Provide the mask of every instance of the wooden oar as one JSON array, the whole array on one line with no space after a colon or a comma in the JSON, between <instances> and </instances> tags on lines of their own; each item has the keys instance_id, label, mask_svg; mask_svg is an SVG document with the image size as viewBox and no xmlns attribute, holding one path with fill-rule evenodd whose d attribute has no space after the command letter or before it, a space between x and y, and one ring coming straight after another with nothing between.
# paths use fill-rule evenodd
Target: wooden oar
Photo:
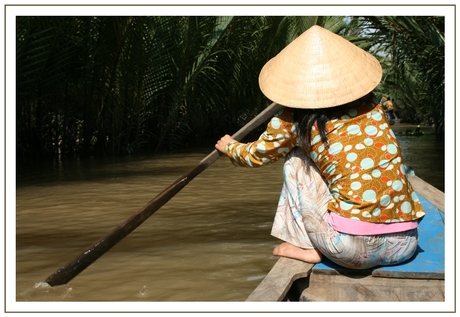
<instances>
[{"instance_id":1,"label":"wooden oar","mask_svg":"<svg viewBox=\"0 0 460 317\"><path fill-rule=\"evenodd\" d=\"M47 278L46 281L50 286L62 285L67 283L101 256L141 224L166 203L183 188L194 178L218 159L223 154L218 151L214 150L197 165L154 198L150 202L134 215L99 240L93 245L72 261L68 263ZM266 121L282 108L280 104L273 103L232 136L235 140L240 140L261 124Z\"/></svg>"}]
</instances>

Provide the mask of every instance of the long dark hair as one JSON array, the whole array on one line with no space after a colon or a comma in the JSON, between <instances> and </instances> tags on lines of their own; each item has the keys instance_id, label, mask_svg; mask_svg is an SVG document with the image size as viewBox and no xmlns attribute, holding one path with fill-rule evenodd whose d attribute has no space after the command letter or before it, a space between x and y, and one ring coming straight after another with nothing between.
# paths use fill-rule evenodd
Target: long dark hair
<instances>
[{"instance_id":1,"label":"long dark hair","mask_svg":"<svg viewBox=\"0 0 460 317\"><path fill-rule=\"evenodd\" d=\"M327 145L328 139L326 133L326 124L329 118L327 109L300 109L292 108L294 120L300 138L301 146L307 153L310 152L311 142L311 132L313 127L316 123L322 142Z\"/></svg>"},{"instance_id":2,"label":"long dark hair","mask_svg":"<svg viewBox=\"0 0 460 317\"><path fill-rule=\"evenodd\" d=\"M341 107L345 107L354 105L357 106L364 100L371 98L373 99L375 103L378 103L373 92L371 92L366 95L356 100L346 104L330 108L314 109L304 109L292 108L294 121L297 127L301 143L301 147L308 153L310 152L311 144L311 132L315 122L322 141L327 148L328 142L326 127L326 122L334 116L333 112L337 111Z\"/></svg>"}]
</instances>

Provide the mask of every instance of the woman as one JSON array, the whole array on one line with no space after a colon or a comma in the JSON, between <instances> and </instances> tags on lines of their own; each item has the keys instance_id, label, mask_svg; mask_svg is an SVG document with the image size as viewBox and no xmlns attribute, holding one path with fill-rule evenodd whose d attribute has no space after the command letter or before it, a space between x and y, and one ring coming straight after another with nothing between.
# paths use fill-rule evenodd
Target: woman
<instances>
[{"instance_id":1,"label":"woman","mask_svg":"<svg viewBox=\"0 0 460 317\"><path fill-rule=\"evenodd\" d=\"M263 67L259 77L260 88L268 98L284 106L283 110L272 118L265 131L258 140L248 143L239 143L226 134L217 142L216 148L229 156L234 165L257 167L277 161L280 157L285 157L284 172L284 182L271 234L284 241L274 249L273 254L314 263L320 262L323 255L339 265L354 269L365 269L380 265L390 265L400 263L412 257L416 250L418 241L417 226L425 214L416 195L407 179L399 145L386 120L383 109L375 100L372 91L381 80L382 70L376 58L339 36L318 26L313 26L286 47Z\"/></svg>"},{"instance_id":2,"label":"woman","mask_svg":"<svg viewBox=\"0 0 460 317\"><path fill-rule=\"evenodd\" d=\"M389 120L393 120L396 119L394 112L394 106L393 102L391 98L388 98L388 100L382 104L382 105L388 116Z\"/></svg>"}]
</instances>

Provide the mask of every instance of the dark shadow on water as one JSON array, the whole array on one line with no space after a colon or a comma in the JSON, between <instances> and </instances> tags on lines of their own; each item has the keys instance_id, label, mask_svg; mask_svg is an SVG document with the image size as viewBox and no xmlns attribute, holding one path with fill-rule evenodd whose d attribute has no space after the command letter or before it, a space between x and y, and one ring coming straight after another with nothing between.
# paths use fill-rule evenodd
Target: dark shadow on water
<instances>
[{"instance_id":1,"label":"dark shadow on water","mask_svg":"<svg viewBox=\"0 0 460 317\"><path fill-rule=\"evenodd\" d=\"M44 185L58 181L103 181L109 179L125 179L138 176L160 176L175 175L179 177L193 168L214 149L209 147L168 154L150 155L133 157L109 158L68 159L57 162L46 160L23 163L16 167L16 186L20 187L26 184L37 184ZM403 128L393 127L396 136L401 146L404 162L413 168L416 175L440 190L445 191L445 149L444 142L437 141L435 135L428 129L424 135L416 136L406 135ZM176 160L181 157L188 158L183 160ZM170 161L175 162L170 165Z\"/></svg>"},{"instance_id":2,"label":"dark shadow on water","mask_svg":"<svg viewBox=\"0 0 460 317\"><path fill-rule=\"evenodd\" d=\"M395 133L402 149L402 153L405 164L410 166L414 170L416 175L443 192L445 191L445 143L436 140L436 136L432 133L427 132L427 134L416 136L407 135L402 131L397 131Z\"/></svg>"},{"instance_id":3,"label":"dark shadow on water","mask_svg":"<svg viewBox=\"0 0 460 317\"><path fill-rule=\"evenodd\" d=\"M152 176L152 178L160 176L176 175L178 177L186 173L198 164L208 153L202 152L183 153L142 157L108 158L68 159L61 161L38 160L29 162L16 167L16 187L35 184L44 185L57 182L102 181L110 179L119 179L122 181L127 178L133 178L139 176ZM181 161L176 158L187 156L188 159ZM196 161L195 165L189 163L192 161Z\"/></svg>"}]
</instances>

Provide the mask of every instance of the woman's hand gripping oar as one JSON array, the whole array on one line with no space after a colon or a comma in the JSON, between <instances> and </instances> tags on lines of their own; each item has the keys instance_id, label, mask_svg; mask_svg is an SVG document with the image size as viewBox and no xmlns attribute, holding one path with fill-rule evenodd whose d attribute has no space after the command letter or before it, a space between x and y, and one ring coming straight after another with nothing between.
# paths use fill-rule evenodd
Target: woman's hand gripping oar
<instances>
[{"instance_id":1,"label":"woman's hand gripping oar","mask_svg":"<svg viewBox=\"0 0 460 317\"><path fill-rule=\"evenodd\" d=\"M72 261L68 263L47 278L46 281L50 286L62 285L67 283L91 264L141 224L166 203L193 179L218 159L223 154L218 151L214 150L197 165L154 198L150 202L134 215L118 226L108 234L100 239L93 245ZM240 140L261 124L266 121L283 107L275 103L273 103L232 136L236 140Z\"/></svg>"}]
</instances>

